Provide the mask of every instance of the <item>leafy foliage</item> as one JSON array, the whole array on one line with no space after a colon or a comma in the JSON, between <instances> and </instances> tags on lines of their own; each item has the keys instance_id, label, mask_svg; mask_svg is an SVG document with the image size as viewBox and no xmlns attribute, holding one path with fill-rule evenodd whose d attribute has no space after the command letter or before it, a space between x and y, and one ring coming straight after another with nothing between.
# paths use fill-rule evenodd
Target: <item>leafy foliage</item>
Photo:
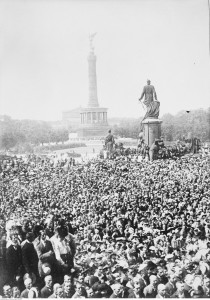
<instances>
[{"instance_id":1,"label":"leafy foliage","mask_svg":"<svg viewBox=\"0 0 210 300\"><path fill-rule=\"evenodd\" d=\"M68 140L68 131L63 128L56 129L51 126L46 122L42 121L24 120L14 120L7 116L4 116L0 122L0 148L2 149L9 150L15 146L19 146L25 144L39 145L41 144L55 142L55 143L64 142Z\"/></svg>"},{"instance_id":2,"label":"leafy foliage","mask_svg":"<svg viewBox=\"0 0 210 300\"><path fill-rule=\"evenodd\" d=\"M202 142L210 141L210 108L206 110L201 109L190 111L191 112L182 111L174 115L170 114L166 114L162 116L162 134L165 141L183 140L183 138L187 139L193 137L198 137ZM140 130L140 120L135 119L127 121L126 119L118 124L119 125L114 125L112 129L115 136L130 138L138 138Z\"/></svg>"}]
</instances>

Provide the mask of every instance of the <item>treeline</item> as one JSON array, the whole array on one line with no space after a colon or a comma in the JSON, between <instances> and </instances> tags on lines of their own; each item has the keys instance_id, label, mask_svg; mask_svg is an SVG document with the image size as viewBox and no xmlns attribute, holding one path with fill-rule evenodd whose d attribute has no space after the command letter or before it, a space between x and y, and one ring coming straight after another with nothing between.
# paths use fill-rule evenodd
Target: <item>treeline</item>
<instances>
[{"instance_id":1,"label":"treeline","mask_svg":"<svg viewBox=\"0 0 210 300\"><path fill-rule=\"evenodd\" d=\"M162 122L162 133L164 140L169 141L181 140L193 137L197 137L203 142L210 141L210 108L206 110L202 109L190 111L191 112L182 111L174 115L170 114L166 114L161 117ZM141 117L140 119L127 120L123 120L117 125L113 125L112 129L115 136L118 136L128 138L136 138L137 140L140 130Z\"/></svg>"},{"instance_id":2,"label":"treeline","mask_svg":"<svg viewBox=\"0 0 210 300\"><path fill-rule=\"evenodd\" d=\"M25 120L14 120L7 116L2 116L0 122L0 149L6 150L23 145L28 145L28 144L36 146L41 144L42 145L45 143L55 143L64 142L68 140L68 131L63 128L54 128L48 123L43 121Z\"/></svg>"},{"instance_id":3,"label":"treeline","mask_svg":"<svg viewBox=\"0 0 210 300\"><path fill-rule=\"evenodd\" d=\"M125 119L121 121L120 120L119 124L115 125L112 126L112 130L114 135L123 138L134 138L134 139L138 138L140 130L140 119L128 119L130 120Z\"/></svg>"},{"instance_id":4,"label":"treeline","mask_svg":"<svg viewBox=\"0 0 210 300\"><path fill-rule=\"evenodd\" d=\"M191 112L182 111L175 115L165 114L162 118L163 121L162 126L162 134L167 141L179 140L188 139L194 137L199 138L203 142L210 141L210 108L206 110L202 109L190 111Z\"/></svg>"}]
</instances>

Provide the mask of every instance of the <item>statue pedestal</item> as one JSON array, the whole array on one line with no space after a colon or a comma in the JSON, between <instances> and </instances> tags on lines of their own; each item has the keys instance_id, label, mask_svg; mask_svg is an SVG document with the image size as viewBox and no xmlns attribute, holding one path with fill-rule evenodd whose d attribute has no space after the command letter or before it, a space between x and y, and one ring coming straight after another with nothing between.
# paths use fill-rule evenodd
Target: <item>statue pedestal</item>
<instances>
[{"instance_id":1,"label":"statue pedestal","mask_svg":"<svg viewBox=\"0 0 210 300\"><path fill-rule=\"evenodd\" d=\"M154 143L155 139L160 139L161 135L161 126L162 120L157 119L153 118L147 118L142 122L143 126L144 138L145 144L149 146L150 148L153 143Z\"/></svg>"}]
</instances>

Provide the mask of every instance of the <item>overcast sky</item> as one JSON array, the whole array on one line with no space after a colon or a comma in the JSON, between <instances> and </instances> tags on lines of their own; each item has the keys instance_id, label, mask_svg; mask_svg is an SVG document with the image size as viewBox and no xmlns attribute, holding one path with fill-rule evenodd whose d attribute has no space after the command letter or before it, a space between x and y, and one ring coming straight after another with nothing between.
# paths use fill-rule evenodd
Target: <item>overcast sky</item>
<instances>
[{"instance_id":1,"label":"overcast sky","mask_svg":"<svg viewBox=\"0 0 210 300\"><path fill-rule=\"evenodd\" d=\"M210 106L210 61L208 44L209 38L208 0L104 0L53 0L29 0L21 1L0 0L0 114L6 114L19 119L26 118L48 120L61 120L62 111L72 109L79 106L86 106L88 101L88 72L87 57L89 49L89 33L97 32L94 42L95 52L97 56L97 66L98 98L100 106L108 107L108 117L138 117L144 114L143 109L138 100L148 77L155 87L158 99L161 103L161 115L168 112L173 114L181 110L189 110L199 108L206 108Z\"/></svg>"}]
</instances>

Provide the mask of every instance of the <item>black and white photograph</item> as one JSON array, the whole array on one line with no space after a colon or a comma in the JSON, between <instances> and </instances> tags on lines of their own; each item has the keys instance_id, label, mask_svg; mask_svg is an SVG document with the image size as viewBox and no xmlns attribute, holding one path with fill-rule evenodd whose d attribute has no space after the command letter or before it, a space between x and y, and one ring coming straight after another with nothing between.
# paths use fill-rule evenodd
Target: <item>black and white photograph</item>
<instances>
[{"instance_id":1,"label":"black and white photograph","mask_svg":"<svg viewBox=\"0 0 210 300\"><path fill-rule=\"evenodd\" d=\"M0 0L0 298L206 298L210 298L210 0Z\"/></svg>"}]
</instances>

